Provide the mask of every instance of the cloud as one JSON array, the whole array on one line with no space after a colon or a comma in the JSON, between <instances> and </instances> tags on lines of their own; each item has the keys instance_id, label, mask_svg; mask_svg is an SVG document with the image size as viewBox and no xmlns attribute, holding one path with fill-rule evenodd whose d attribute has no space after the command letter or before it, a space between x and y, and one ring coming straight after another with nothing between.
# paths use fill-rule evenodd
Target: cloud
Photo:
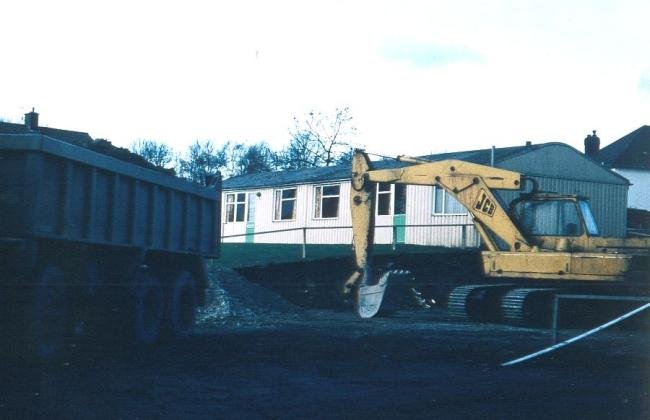
<instances>
[{"instance_id":1,"label":"cloud","mask_svg":"<svg viewBox=\"0 0 650 420\"><path fill-rule=\"evenodd\" d=\"M481 60L480 54L468 48L457 46L447 46L406 41L391 41L384 44L381 52L384 57L390 60L406 62L420 68L428 68L436 66L442 66L458 62L476 62Z\"/></svg>"}]
</instances>

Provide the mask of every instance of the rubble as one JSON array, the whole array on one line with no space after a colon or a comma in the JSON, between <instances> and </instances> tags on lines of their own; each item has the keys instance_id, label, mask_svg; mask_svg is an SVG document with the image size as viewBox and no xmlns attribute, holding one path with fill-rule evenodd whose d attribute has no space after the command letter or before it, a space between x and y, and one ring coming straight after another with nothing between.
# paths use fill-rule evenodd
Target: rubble
<instances>
[{"instance_id":1,"label":"rubble","mask_svg":"<svg viewBox=\"0 0 650 420\"><path fill-rule=\"evenodd\" d=\"M302 312L302 308L290 303L274 292L259 285L249 281L234 271L216 262L210 262L208 266L208 286L205 305L199 309L196 320L200 323L251 322L264 322L278 315L296 315Z\"/></svg>"}]
</instances>

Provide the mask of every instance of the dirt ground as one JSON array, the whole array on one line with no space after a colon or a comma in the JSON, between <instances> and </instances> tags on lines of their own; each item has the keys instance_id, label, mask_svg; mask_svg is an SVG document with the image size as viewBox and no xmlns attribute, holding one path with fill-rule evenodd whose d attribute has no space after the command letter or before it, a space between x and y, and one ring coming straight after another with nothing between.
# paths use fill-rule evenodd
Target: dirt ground
<instances>
[{"instance_id":1,"label":"dirt ground","mask_svg":"<svg viewBox=\"0 0 650 420\"><path fill-rule=\"evenodd\" d=\"M247 282L226 269L214 269L221 282L211 288L209 307L201 313L195 334L185 341L162 344L154 348L135 350L126 346L109 345L108 339L77 342L65 359L47 366L1 366L0 418L164 419L191 418L221 419L352 418L392 419L397 418L587 418L650 419L650 335L647 329L614 328L532 361L507 368L499 364L550 345L550 331L463 322L449 318L442 308L402 310L389 317L361 320L349 311L338 309L310 309L291 304L274 293ZM562 330L562 340L580 332L575 330Z\"/></svg>"}]
</instances>

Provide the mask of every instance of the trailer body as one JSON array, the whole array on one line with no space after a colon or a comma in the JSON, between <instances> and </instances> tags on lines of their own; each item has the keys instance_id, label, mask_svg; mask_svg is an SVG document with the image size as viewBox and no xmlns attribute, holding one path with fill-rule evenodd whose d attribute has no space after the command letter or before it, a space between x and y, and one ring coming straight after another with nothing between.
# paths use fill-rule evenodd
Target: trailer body
<instances>
[{"instance_id":1,"label":"trailer body","mask_svg":"<svg viewBox=\"0 0 650 420\"><path fill-rule=\"evenodd\" d=\"M162 296L162 317L173 318L169 311L180 304L171 302L190 288L197 304L201 303L207 282L204 258L218 258L220 238L220 181L208 188L150 169L35 133L23 135L0 135L0 267L4 321L20 320L23 328L28 329L34 321L31 311L48 303L39 301L39 283L63 282L66 304L72 301L75 308L82 303L103 308L120 304L116 302L106 305L96 300L118 295L128 302L134 299L124 297L142 292L142 282L148 290L153 279L154 294ZM100 296L87 296L89 289L105 291L111 287L112 292ZM51 280L52 274L45 274L52 266L63 280ZM179 277L190 278L192 285L178 287Z\"/></svg>"},{"instance_id":2,"label":"trailer body","mask_svg":"<svg viewBox=\"0 0 650 420\"><path fill-rule=\"evenodd\" d=\"M218 256L219 230L219 196L213 189L208 190L174 177L163 174L40 135L28 136L0 136L0 235L4 238L40 238L100 245L142 247L165 252L196 254L208 257Z\"/></svg>"}]
</instances>

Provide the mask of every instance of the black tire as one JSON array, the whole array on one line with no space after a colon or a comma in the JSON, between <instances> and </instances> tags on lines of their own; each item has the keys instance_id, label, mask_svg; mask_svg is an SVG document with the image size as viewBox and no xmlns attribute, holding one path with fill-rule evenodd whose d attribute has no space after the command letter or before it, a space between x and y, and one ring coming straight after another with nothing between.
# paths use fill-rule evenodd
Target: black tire
<instances>
[{"instance_id":1,"label":"black tire","mask_svg":"<svg viewBox=\"0 0 650 420\"><path fill-rule=\"evenodd\" d=\"M74 329L76 334L81 334L85 336L97 334L104 329L110 318L110 296L107 295L105 288L105 271L98 261L93 258L88 258L78 276L76 292L73 303L75 307Z\"/></svg>"},{"instance_id":2,"label":"black tire","mask_svg":"<svg viewBox=\"0 0 650 420\"><path fill-rule=\"evenodd\" d=\"M62 269L56 265L48 264L38 271L34 279L34 284L29 291L25 310L26 344L29 351L28 356L34 356L37 360L44 361L52 360L61 354L69 334L69 302L65 275Z\"/></svg>"},{"instance_id":3,"label":"black tire","mask_svg":"<svg viewBox=\"0 0 650 420\"><path fill-rule=\"evenodd\" d=\"M185 338L192 333L196 317L197 297L195 282L191 274L187 271L183 271L176 276L170 285L167 306L167 318L168 330L171 336L177 338Z\"/></svg>"},{"instance_id":4,"label":"black tire","mask_svg":"<svg viewBox=\"0 0 650 420\"><path fill-rule=\"evenodd\" d=\"M102 289L105 281L103 269L98 262L93 259L89 259L84 266L82 274L81 284L84 296L85 299L95 298Z\"/></svg>"},{"instance_id":5,"label":"black tire","mask_svg":"<svg viewBox=\"0 0 650 420\"><path fill-rule=\"evenodd\" d=\"M130 315L132 323L132 338L135 344L146 345L152 345L156 343L160 336L162 328L164 316L164 303L163 292L161 284L157 277L143 270L137 273L133 290L133 303L130 311Z\"/></svg>"}]
</instances>

